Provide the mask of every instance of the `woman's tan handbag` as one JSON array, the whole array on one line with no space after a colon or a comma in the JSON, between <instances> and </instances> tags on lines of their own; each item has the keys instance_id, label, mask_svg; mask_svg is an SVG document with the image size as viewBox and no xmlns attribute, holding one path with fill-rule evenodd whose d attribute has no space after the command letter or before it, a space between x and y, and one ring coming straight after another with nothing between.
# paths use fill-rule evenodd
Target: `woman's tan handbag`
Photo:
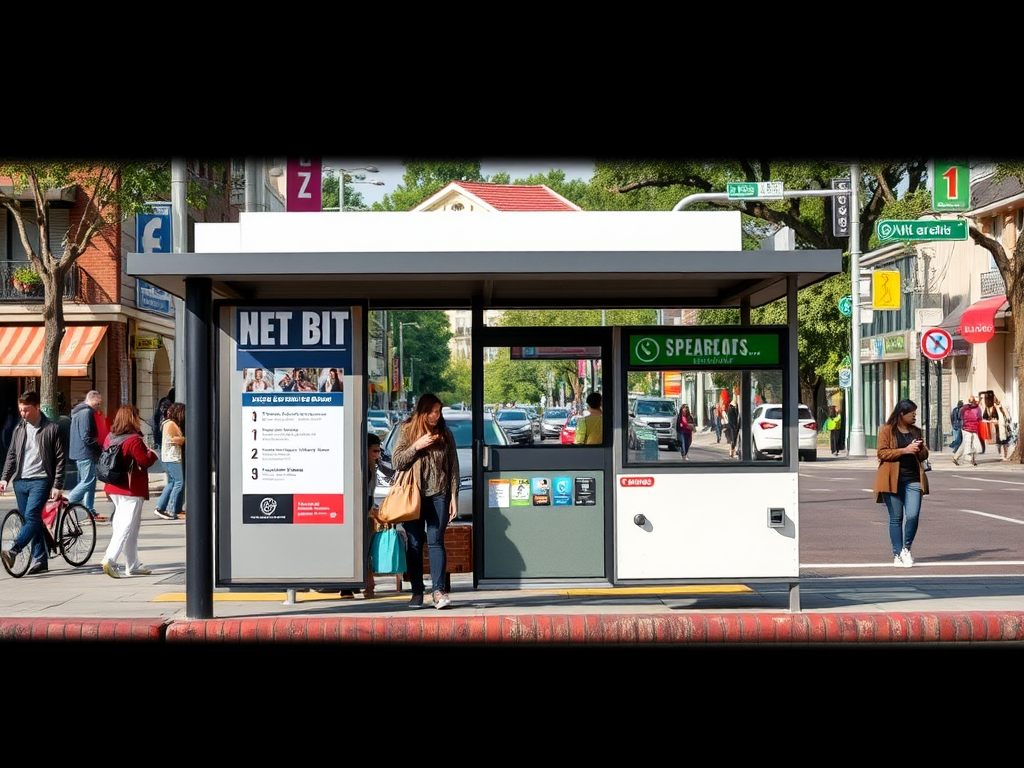
<instances>
[{"instance_id":1,"label":"woman's tan handbag","mask_svg":"<svg viewBox=\"0 0 1024 768\"><path fill-rule=\"evenodd\" d=\"M403 522L416 520L420 519L421 503L421 494L415 475L415 464L411 470L397 473L388 493L381 505L377 517L384 522L393 524Z\"/></svg>"}]
</instances>

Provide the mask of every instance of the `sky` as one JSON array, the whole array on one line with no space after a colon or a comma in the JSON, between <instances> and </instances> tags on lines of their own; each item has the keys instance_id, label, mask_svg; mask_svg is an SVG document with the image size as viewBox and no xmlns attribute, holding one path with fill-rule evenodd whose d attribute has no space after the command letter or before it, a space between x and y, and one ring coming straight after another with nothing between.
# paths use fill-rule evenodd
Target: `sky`
<instances>
[{"instance_id":1,"label":"sky","mask_svg":"<svg viewBox=\"0 0 1024 768\"><path fill-rule=\"evenodd\" d=\"M404 168L397 159L366 158L356 159L326 157L321 161L325 168L343 168L357 174L365 174L366 181L379 180L384 182L383 186L366 183L356 183L354 189L361 193L364 202L368 206L381 201L386 194L391 194L402 181ZM486 178L504 170L509 173L512 180L536 174L546 174L553 169L565 171L567 180L580 179L589 182L594 172L593 162L574 158L565 160L545 159L530 160L518 157L510 160L494 159L481 159L481 172ZM371 165L379 169L379 173L371 173L357 169Z\"/></svg>"}]
</instances>

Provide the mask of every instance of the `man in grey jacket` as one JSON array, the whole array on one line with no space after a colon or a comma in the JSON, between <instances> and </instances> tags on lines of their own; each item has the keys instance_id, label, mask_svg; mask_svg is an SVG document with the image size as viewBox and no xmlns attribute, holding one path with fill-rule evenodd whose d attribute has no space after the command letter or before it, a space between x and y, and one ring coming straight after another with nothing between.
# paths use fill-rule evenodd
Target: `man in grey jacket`
<instances>
[{"instance_id":1,"label":"man in grey jacket","mask_svg":"<svg viewBox=\"0 0 1024 768\"><path fill-rule=\"evenodd\" d=\"M14 567L15 559L25 546L32 545L32 561L27 572L33 574L48 571L48 554L45 542L42 514L47 499L56 499L62 494L65 471L65 453L57 422L49 420L41 411L39 394L34 391L23 392L17 401L22 420L15 428L0 480L0 494L4 493L12 480L18 505L25 522L10 549L0 552L0 556L9 569Z\"/></svg>"},{"instance_id":2,"label":"man in grey jacket","mask_svg":"<svg viewBox=\"0 0 1024 768\"><path fill-rule=\"evenodd\" d=\"M68 494L69 503L79 503L86 507L90 515L95 517L96 463L102 451L102 447L98 441L98 430L96 420L96 410L102 402L102 396L98 391L93 390L87 393L85 400L74 407L71 412L71 423L68 450L68 457L77 463L78 483Z\"/></svg>"}]
</instances>

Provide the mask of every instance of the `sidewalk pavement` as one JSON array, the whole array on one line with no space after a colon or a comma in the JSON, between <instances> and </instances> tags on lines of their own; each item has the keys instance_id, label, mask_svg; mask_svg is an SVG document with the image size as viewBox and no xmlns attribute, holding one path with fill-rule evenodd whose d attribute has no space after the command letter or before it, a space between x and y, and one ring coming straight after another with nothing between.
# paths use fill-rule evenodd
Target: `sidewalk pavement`
<instances>
[{"instance_id":1,"label":"sidewalk pavement","mask_svg":"<svg viewBox=\"0 0 1024 768\"><path fill-rule=\"evenodd\" d=\"M166 521L153 513L163 476L155 473L143 511L140 546L143 562L154 571L151 575L113 580L103 574L99 564L110 535L110 526L98 526L97 548L87 565L74 569L59 557L51 558L49 572L16 580L0 570L0 640L39 640L171 643L355 643L525 645L731 645L796 645L949 643L1024 644L1024 575L981 580L914 577L910 571L896 579L880 567L885 579L802 579L800 612L789 612L786 584L701 584L632 588L583 588L473 589L472 574L452 574L451 609L434 610L428 593L422 610L408 607L408 583L399 593L393 576L377 576L375 598L341 598L339 594L297 591L259 592L219 588L213 594L212 619L188 618L185 588L185 520ZM971 471L1024 473L1024 467L985 454ZM818 462L861 468L877 466L872 452L867 457L820 456ZM943 454L932 454L933 471L961 471ZM113 505L100 492L96 512L109 515Z\"/></svg>"}]
</instances>

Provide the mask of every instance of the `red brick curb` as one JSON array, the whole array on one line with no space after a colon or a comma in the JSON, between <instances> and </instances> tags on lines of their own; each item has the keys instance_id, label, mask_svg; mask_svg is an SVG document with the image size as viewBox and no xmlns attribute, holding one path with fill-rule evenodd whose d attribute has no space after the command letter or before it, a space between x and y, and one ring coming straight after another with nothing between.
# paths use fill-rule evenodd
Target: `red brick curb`
<instances>
[{"instance_id":1,"label":"red brick curb","mask_svg":"<svg viewBox=\"0 0 1024 768\"><path fill-rule=\"evenodd\" d=\"M423 615L404 617L324 616L304 617L254 617L198 620L37 618L0 618L0 641L105 642L139 642L173 644L278 644L291 643L316 644L358 643L515 645L788 644L866 644L1024 642L1024 613L1002 612L868 613L755 613L655 615L615 614L454 616L427 612Z\"/></svg>"},{"instance_id":2,"label":"red brick curb","mask_svg":"<svg viewBox=\"0 0 1024 768\"><path fill-rule=\"evenodd\" d=\"M173 621L166 629L166 643L322 643L463 644L509 645L520 644L596 644L631 645L654 644L743 644L1020 642L1024 641L1024 613L976 612L939 612L935 613L793 614L686 614L675 616L609 615L539 615L371 617L264 617Z\"/></svg>"},{"instance_id":3,"label":"red brick curb","mask_svg":"<svg viewBox=\"0 0 1024 768\"><path fill-rule=\"evenodd\" d=\"M67 642L164 642L167 619L107 618L27 618L0 618L0 641L21 641L40 642L44 641Z\"/></svg>"}]
</instances>

